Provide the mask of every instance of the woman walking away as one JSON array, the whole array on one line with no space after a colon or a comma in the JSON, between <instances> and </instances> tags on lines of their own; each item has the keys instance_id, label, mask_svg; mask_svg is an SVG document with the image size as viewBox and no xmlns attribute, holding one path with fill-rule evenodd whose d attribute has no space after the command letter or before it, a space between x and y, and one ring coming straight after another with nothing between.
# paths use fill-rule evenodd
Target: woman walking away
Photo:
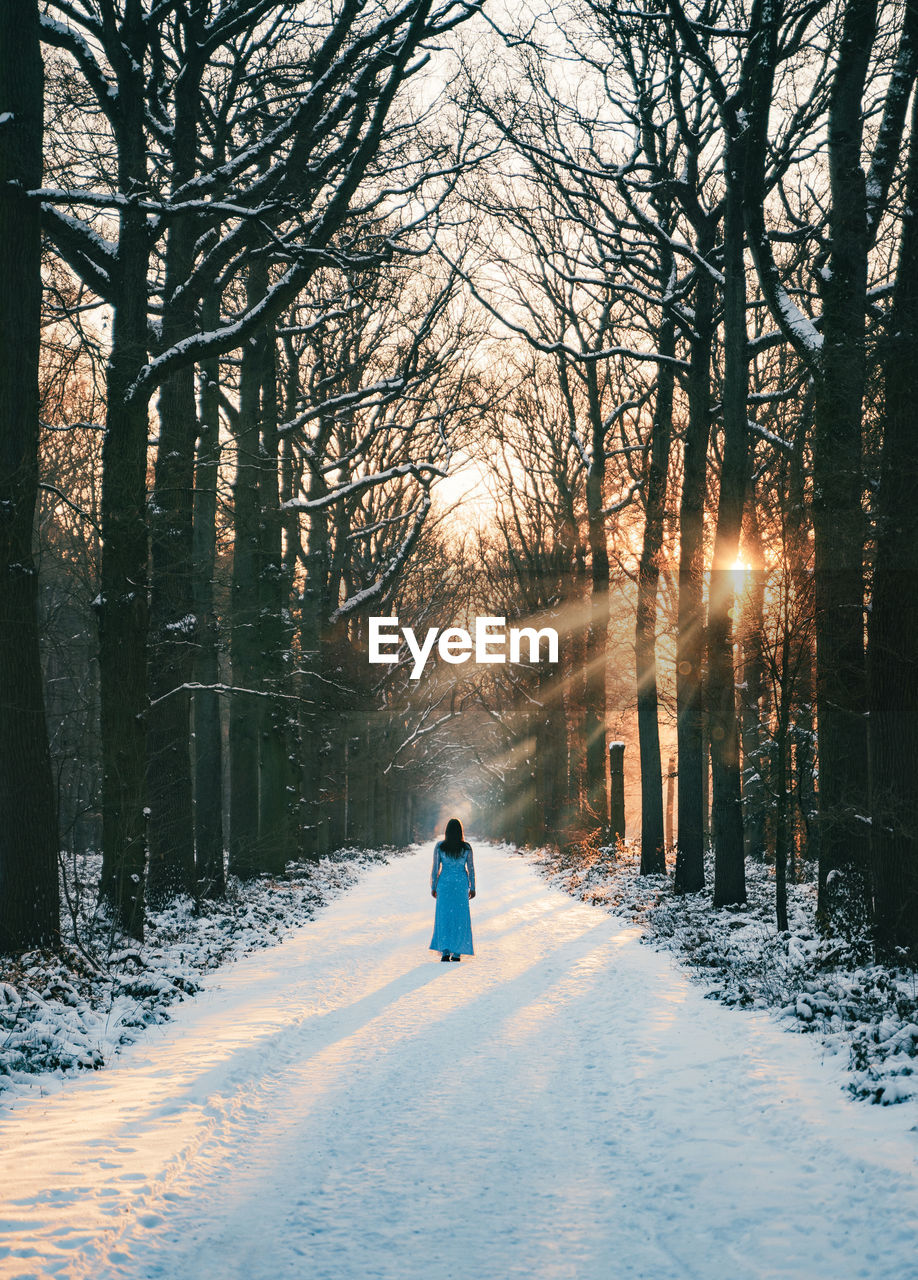
<instances>
[{"instance_id":1,"label":"woman walking away","mask_svg":"<svg viewBox=\"0 0 918 1280\"><path fill-rule=\"evenodd\" d=\"M451 818L446 825L444 838L435 845L431 881L431 892L436 901L434 929L429 949L441 952L441 961L460 961L461 954L474 955L473 947L469 900L475 897L475 870L471 846L464 840L462 827L459 819Z\"/></svg>"}]
</instances>

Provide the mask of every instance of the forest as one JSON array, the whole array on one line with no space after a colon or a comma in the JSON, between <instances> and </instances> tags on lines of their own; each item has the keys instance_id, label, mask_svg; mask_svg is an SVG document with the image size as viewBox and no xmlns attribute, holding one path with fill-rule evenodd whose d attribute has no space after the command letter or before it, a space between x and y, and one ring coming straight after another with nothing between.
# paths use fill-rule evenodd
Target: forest
<instances>
[{"instance_id":1,"label":"forest","mask_svg":"<svg viewBox=\"0 0 918 1280\"><path fill-rule=\"evenodd\" d=\"M744 903L750 859L773 868L776 928L786 931L788 884L816 877L818 928L894 964L918 962L918 195L918 3L908 0L574 0L554 7L461 0L0 0L0 953L57 947L73 879L94 872L113 935L142 939L146 912L183 896L199 903L345 847L402 846L429 834L449 805L496 839L571 848L637 841L643 875L670 874L676 896L713 888L712 911ZM429 664L417 680L406 644L391 665L369 662L370 618L397 618L415 631L473 627L478 615L559 633L559 662Z\"/></svg>"}]
</instances>

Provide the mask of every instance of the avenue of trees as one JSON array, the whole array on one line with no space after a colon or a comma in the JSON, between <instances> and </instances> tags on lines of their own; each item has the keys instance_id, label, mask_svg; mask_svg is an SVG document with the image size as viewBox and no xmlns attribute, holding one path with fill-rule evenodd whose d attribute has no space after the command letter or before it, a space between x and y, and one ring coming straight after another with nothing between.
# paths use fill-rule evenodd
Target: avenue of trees
<instances>
[{"instance_id":1,"label":"avenue of trees","mask_svg":"<svg viewBox=\"0 0 918 1280\"><path fill-rule=\"evenodd\" d=\"M586 577L586 791L600 824L609 822L601 751L589 752L595 724L607 726L609 686L589 656L607 650L615 576L631 581L643 871L662 871L665 839L657 642L664 630L674 635L678 790L675 889L691 892L703 885L709 754L715 906L744 902L746 856L775 856L779 926L786 927L785 877L798 853L818 859L820 921L854 939L873 929L881 954L914 953L918 937L918 756L915 749L916 647L912 623L916 604L915 435L911 420L916 275L912 241L918 151L914 4L679 3L627 9L591 0L556 23L536 23L482 73L468 62L474 108L503 147L471 189L485 227L478 275L468 282L497 324L528 348L538 372L539 406L524 428L524 458L539 439L539 477L515 469L516 546L529 543L535 509L544 523L546 485L557 515L541 553L564 559L564 583ZM571 471L578 471L578 535L568 534ZM675 619L660 616L663 578L676 595Z\"/></svg>"},{"instance_id":2,"label":"avenue of trees","mask_svg":"<svg viewBox=\"0 0 918 1280\"><path fill-rule=\"evenodd\" d=\"M403 844L427 829L459 787L498 836L535 843L622 837L619 737L640 778L640 871L662 873L672 844L676 893L700 891L711 852L715 908L743 903L747 858L774 862L778 928L787 928L787 883L806 862L818 868L820 926L853 941L870 936L882 958L918 958L918 473L918 227L918 4L893 0L660 0L632 6L585 0L543 14L461 0L326 4L316 0L0 0L0 951L56 945L61 853L101 852L101 894L118 929L142 937L145 905L223 894L228 873L245 880L350 844ZM420 633L499 613L512 625L556 627L561 660L490 666L374 666L367 661L367 618L395 614ZM450 512L443 482L470 458L482 477L480 496Z\"/></svg>"}]
</instances>

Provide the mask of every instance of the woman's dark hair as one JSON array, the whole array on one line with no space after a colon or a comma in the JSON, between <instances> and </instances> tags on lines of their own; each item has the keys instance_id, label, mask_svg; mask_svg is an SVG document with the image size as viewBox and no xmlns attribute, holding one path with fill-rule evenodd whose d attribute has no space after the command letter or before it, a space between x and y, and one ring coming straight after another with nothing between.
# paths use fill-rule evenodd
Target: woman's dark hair
<instances>
[{"instance_id":1,"label":"woman's dark hair","mask_svg":"<svg viewBox=\"0 0 918 1280\"><path fill-rule=\"evenodd\" d=\"M451 818L446 825L444 838L441 844L444 852L454 856L458 855L464 847L464 837L461 821L457 818Z\"/></svg>"}]
</instances>

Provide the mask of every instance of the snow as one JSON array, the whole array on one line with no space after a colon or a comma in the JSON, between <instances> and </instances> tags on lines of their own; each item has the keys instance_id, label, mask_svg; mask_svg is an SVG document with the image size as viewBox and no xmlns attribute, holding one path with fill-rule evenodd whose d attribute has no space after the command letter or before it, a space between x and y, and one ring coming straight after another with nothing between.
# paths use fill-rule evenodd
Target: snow
<instances>
[{"instance_id":1,"label":"snow","mask_svg":"<svg viewBox=\"0 0 918 1280\"><path fill-rule=\"evenodd\" d=\"M191 614L187 614L174 622L166 623L164 627L164 631L190 635L194 635L197 627L197 619L195 615Z\"/></svg>"},{"instance_id":2,"label":"snow","mask_svg":"<svg viewBox=\"0 0 918 1280\"><path fill-rule=\"evenodd\" d=\"M476 845L480 892L472 908L477 958L444 967L426 950L432 922L427 848L368 870L356 886L279 945L241 957L199 996L174 1008L171 1023L152 1027L109 1068L71 1081L51 1098L15 1098L0 1120L0 1181L5 1193L0 1269L4 1276L150 1280L192 1275L197 1280L415 1280L539 1276L540 1280L828 1278L891 1280L913 1272L917 1107L868 1108L844 1095L836 1060L821 1061L815 1038L787 1035L767 1011L736 1012L708 1000L671 957L641 943L639 928L548 885L530 862L505 847Z\"/></svg>"},{"instance_id":3,"label":"snow","mask_svg":"<svg viewBox=\"0 0 918 1280\"><path fill-rule=\"evenodd\" d=\"M774 285L775 304L786 331L792 334L797 343L805 350L811 353L819 353L823 345L823 337L810 318L804 315L795 305L786 289L776 281Z\"/></svg>"},{"instance_id":4,"label":"snow","mask_svg":"<svg viewBox=\"0 0 918 1280\"><path fill-rule=\"evenodd\" d=\"M771 1009L789 1030L813 1033L848 1068L844 1087L856 1097L886 1106L918 1095L918 1038L910 1034L918 1019L918 984L911 968L898 969L873 961L868 939L847 943L816 928L816 863L803 863L787 885L789 931L779 933L775 921L775 868L752 858L746 860L746 905L714 911L711 888L714 878L713 855L706 857L706 888L700 893L675 896L671 876L640 874L640 843L624 841L611 848L587 844L535 851L529 857L550 883L579 898L641 924L645 940L675 953L705 987L707 996L741 1008ZM670 873L676 858L671 851L668 856Z\"/></svg>"},{"instance_id":5,"label":"snow","mask_svg":"<svg viewBox=\"0 0 918 1280\"><path fill-rule=\"evenodd\" d=\"M59 954L33 952L16 961L0 959L0 1104L16 1094L56 1091L71 1073L103 1066L151 1025L169 1019L171 1006L198 991L209 974L234 956L277 943L289 930L312 919L317 907L353 884L365 864L393 855L345 849L316 863L288 863L286 878L279 881L269 877L249 883L244 889L231 877L226 898L213 902L204 900L197 911L191 899L181 899L161 911L149 911L144 943L119 941L96 900L102 858L92 854L67 863L63 893L77 920L76 932L69 912L65 915L63 944Z\"/></svg>"},{"instance_id":6,"label":"snow","mask_svg":"<svg viewBox=\"0 0 918 1280\"><path fill-rule=\"evenodd\" d=\"M754 434L788 453L793 453L795 449L794 443L781 437L753 419L747 417L747 429Z\"/></svg>"},{"instance_id":7,"label":"snow","mask_svg":"<svg viewBox=\"0 0 918 1280\"><path fill-rule=\"evenodd\" d=\"M89 44L81 33L73 28L52 18L46 14L42 14L40 20L44 39L70 52L76 57L98 95L101 88L111 105L118 102L118 92L116 87L108 82L104 77Z\"/></svg>"},{"instance_id":8,"label":"snow","mask_svg":"<svg viewBox=\"0 0 918 1280\"><path fill-rule=\"evenodd\" d=\"M301 496L281 502L279 509L283 511L311 511L323 509L345 498L359 494L368 488L380 485L391 479L411 475L423 482L426 477L446 477L447 473L442 468L430 463L412 463L394 465L380 472L360 476L345 484L339 486L321 497L313 499ZM338 460L330 469L336 469Z\"/></svg>"}]
</instances>

